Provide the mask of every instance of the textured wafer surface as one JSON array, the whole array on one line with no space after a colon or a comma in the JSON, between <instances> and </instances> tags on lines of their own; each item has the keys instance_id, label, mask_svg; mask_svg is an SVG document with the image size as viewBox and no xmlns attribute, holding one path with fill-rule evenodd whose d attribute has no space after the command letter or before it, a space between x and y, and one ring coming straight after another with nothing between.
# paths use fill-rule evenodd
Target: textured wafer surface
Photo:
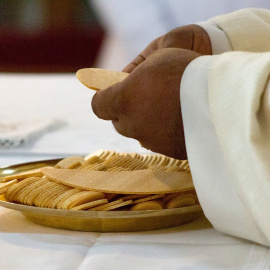
<instances>
[{"instance_id":1,"label":"textured wafer surface","mask_svg":"<svg viewBox=\"0 0 270 270\"><path fill-rule=\"evenodd\" d=\"M86 86L91 89L96 90L104 89L116 83L120 82L126 78L129 74L127 73L109 70L96 68L84 68L86 69L81 69L77 71L76 76L78 80Z\"/></svg>"},{"instance_id":2,"label":"textured wafer surface","mask_svg":"<svg viewBox=\"0 0 270 270\"><path fill-rule=\"evenodd\" d=\"M132 171L122 171L113 173L104 171L105 172L81 170L74 169L74 170L49 168L45 168L43 171L44 175L53 181L75 187L79 187L88 190L94 190L108 193L131 194L162 194L189 190L194 189L192 179L190 174L185 172L170 172L146 170Z\"/></svg>"}]
</instances>

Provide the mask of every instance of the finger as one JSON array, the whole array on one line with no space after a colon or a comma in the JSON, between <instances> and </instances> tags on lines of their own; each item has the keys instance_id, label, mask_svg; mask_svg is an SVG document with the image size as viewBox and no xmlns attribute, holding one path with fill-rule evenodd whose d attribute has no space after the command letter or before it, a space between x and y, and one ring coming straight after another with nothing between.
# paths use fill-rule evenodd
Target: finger
<instances>
[{"instance_id":1,"label":"finger","mask_svg":"<svg viewBox=\"0 0 270 270\"><path fill-rule=\"evenodd\" d=\"M145 61L145 57L141 54L139 55L129 64L123 69L123 72L131 73L135 68L143 62Z\"/></svg>"},{"instance_id":2,"label":"finger","mask_svg":"<svg viewBox=\"0 0 270 270\"><path fill-rule=\"evenodd\" d=\"M117 102L119 98L119 95L121 91L119 86L120 84L121 83L117 83L105 89L96 92L92 99L91 105L93 111L96 116L102 119L107 120L111 120L116 121L118 120L117 113Z\"/></svg>"},{"instance_id":3,"label":"finger","mask_svg":"<svg viewBox=\"0 0 270 270\"><path fill-rule=\"evenodd\" d=\"M143 62L154 52L158 49L158 45L160 38L158 38L150 42L150 43L134 60L123 69L124 72L130 73L138 66Z\"/></svg>"}]
</instances>

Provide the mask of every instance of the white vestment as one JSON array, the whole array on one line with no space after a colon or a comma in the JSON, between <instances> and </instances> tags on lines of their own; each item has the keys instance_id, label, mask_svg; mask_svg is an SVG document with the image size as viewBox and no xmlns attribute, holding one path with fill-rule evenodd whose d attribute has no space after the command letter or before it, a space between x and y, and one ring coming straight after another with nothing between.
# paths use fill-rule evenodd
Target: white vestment
<instances>
[{"instance_id":1,"label":"white vestment","mask_svg":"<svg viewBox=\"0 0 270 270\"><path fill-rule=\"evenodd\" d=\"M214 227L221 232L253 241L270 246L270 117L270 85L269 81L270 67L270 11L261 9L247 9L214 18L205 23L199 23L208 33L211 40L213 55L200 57L191 62L187 68L182 79L180 90L182 111L187 151L195 187L205 214Z\"/></svg>"}]
</instances>

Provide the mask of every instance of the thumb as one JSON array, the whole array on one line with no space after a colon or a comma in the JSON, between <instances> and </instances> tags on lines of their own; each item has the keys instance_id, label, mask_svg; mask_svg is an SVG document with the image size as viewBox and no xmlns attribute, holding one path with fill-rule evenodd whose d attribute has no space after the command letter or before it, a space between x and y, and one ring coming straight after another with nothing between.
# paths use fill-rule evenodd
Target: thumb
<instances>
[{"instance_id":1,"label":"thumb","mask_svg":"<svg viewBox=\"0 0 270 270\"><path fill-rule=\"evenodd\" d=\"M100 90L96 92L92 99L91 105L93 111L96 116L102 119L107 120L117 121L118 120L117 113L117 102L119 98L120 89L119 85L121 83L117 83L105 89Z\"/></svg>"}]
</instances>

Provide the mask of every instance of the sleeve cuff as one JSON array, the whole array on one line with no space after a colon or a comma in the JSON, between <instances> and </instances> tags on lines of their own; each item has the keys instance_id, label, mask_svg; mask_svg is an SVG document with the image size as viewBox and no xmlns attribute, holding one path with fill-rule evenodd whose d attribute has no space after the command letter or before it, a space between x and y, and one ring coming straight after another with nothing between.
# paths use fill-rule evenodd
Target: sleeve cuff
<instances>
[{"instance_id":1,"label":"sleeve cuff","mask_svg":"<svg viewBox=\"0 0 270 270\"><path fill-rule=\"evenodd\" d=\"M208 73L213 61L216 56L203 56L192 61L186 69L182 78L180 95L181 97L181 105L187 152L190 166L193 179L200 203L206 216L212 224L217 230L227 234L254 241L262 244L267 245L267 241L260 231L242 202L237 195L232 183L232 180L226 167L219 143L211 117L210 108L208 98ZM194 80L194 74L196 74L196 80Z\"/></svg>"},{"instance_id":2,"label":"sleeve cuff","mask_svg":"<svg viewBox=\"0 0 270 270\"><path fill-rule=\"evenodd\" d=\"M226 52L232 51L232 47L230 42L227 36L224 31L219 28L219 27L215 22L211 21L205 21L207 22L203 22L197 23L197 25L203 28L207 33L210 39L212 48L212 54L215 55L220 54Z\"/></svg>"}]
</instances>

